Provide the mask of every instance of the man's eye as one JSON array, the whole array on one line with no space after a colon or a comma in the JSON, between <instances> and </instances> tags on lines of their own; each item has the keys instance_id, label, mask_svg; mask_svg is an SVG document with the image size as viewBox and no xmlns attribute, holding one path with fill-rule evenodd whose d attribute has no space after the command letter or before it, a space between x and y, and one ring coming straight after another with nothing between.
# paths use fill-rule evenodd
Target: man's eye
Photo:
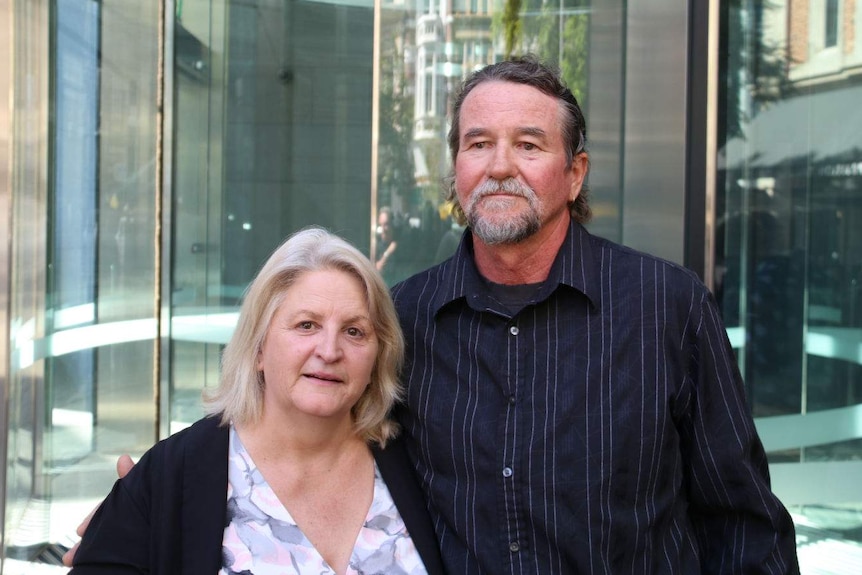
<instances>
[{"instance_id":1,"label":"man's eye","mask_svg":"<svg viewBox=\"0 0 862 575\"><path fill-rule=\"evenodd\" d=\"M532 151L538 148L537 147L534 143L526 142L522 144L522 147L527 151Z\"/></svg>"}]
</instances>

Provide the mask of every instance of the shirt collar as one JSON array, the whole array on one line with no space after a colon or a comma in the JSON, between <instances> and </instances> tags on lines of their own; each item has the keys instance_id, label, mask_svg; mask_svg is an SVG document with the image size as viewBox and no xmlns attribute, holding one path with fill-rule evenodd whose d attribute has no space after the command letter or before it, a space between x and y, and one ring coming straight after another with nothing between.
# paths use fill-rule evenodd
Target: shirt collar
<instances>
[{"instance_id":1,"label":"shirt collar","mask_svg":"<svg viewBox=\"0 0 862 575\"><path fill-rule=\"evenodd\" d=\"M567 286L576 290L586 296L594 308L599 307L600 280L599 271L595 266L592 237L581 224L571 221L567 234L550 270L548 278L544 285L536 294L535 302L545 301L561 285ZM441 285L445 288L438 291L434 305L435 314L448 304L464 298L473 309L484 309L483 303L488 294L485 282L476 268L473 256L473 241L472 232L468 228L463 234L455 254L439 267Z\"/></svg>"}]
</instances>

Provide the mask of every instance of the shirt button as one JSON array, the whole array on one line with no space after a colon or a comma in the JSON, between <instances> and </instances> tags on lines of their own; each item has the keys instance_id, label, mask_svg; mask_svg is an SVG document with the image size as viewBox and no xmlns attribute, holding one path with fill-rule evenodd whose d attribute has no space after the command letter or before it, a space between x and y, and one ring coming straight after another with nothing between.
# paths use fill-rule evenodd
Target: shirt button
<instances>
[{"instance_id":1,"label":"shirt button","mask_svg":"<svg viewBox=\"0 0 862 575\"><path fill-rule=\"evenodd\" d=\"M517 542L511 542L509 545L509 550L514 553L518 552L520 548L519 543Z\"/></svg>"},{"instance_id":2,"label":"shirt button","mask_svg":"<svg viewBox=\"0 0 862 575\"><path fill-rule=\"evenodd\" d=\"M503 476L507 478L511 477L513 474L513 470L509 467L504 467L502 471Z\"/></svg>"},{"instance_id":3,"label":"shirt button","mask_svg":"<svg viewBox=\"0 0 862 575\"><path fill-rule=\"evenodd\" d=\"M513 394L508 397L508 401L510 405L514 405L516 402L516 398Z\"/></svg>"},{"instance_id":4,"label":"shirt button","mask_svg":"<svg viewBox=\"0 0 862 575\"><path fill-rule=\"evenodd\" d=\"M511 326L509 329L510 334L514 336L517 336L519 333L519 328L516 326Z\"/></svg>"}]
</instances>

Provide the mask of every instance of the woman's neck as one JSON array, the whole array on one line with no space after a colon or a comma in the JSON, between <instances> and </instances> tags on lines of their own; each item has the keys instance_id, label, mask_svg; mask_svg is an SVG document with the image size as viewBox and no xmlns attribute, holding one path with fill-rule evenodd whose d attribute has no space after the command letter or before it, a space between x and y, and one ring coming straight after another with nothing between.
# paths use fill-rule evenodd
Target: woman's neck
<instances>
[{"instance_id":1,"label":"woman's neck","mask_svg":"<svg viewBox=\"0 0 862 575\"><path fill-rule=\"evenodd\" d=\"M288 460L294 465L321 465L325 467L349 454L368 450L364 441L355 434L351 422L335 422L323 420L285 422L282 418L277 422L265 415L260 421L235 427L240 438L255 460L264 459L269 461Z\"/></svg>"}]
</instances>

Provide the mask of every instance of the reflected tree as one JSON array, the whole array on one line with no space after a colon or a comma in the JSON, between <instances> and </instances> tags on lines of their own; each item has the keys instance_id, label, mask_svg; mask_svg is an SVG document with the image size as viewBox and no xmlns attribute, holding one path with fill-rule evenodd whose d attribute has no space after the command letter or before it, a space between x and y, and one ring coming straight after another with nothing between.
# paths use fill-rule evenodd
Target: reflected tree
<instances>
[{"instance_id":1,"label":"reflected tree","mask_svg":"<svg viewBox=\"0 0 862 575\"><path fill-rule=\"evenodd\" d=\"M414 164L412 155L413 143L414 101L412 71L407 64L404 52L410 23L404 21L404 13L394 12L383 12L386 19L383 28L393 36L380 42L384 50L381 56L381 68L379 92L379 115L378 172L379 205L392 204L392 194L408 194L414 190Z\"/></svg>"},{"instance_id":2,"label":"reflected tree","mask_svg":"<svg viewBox=\"0 0 862 575\"><path fill-rule=\"evenodd\" d=\"M771 15L769 11L778 10L777 4L770 0L732 0L722 3L721 28L720 36L722 40L719 75L726 83L720 91L719 124L727 127L720 136L719 148L728 140L737 137L744 137L744 126L760 111L774 103L791 95L793 88L788 72L791 63L783 34L778 35L766 33L764 29Z\"/></svg>"},{"instance_id":3,"label":"reflected tree","mask_svg":"<svg viewBox=\"0 0 862 575\"><path fill-rule=\"evenodd\" d=\"M509 58L530 53L535 54L548 63L557 66L560 70L562 78L581 104L585 106L587 74L589 10L589 2L585 0L562 0L557 5L539 0L505 0L502 12L494 14L492 21L492 33L503 41L505 58Z\"/></svg>"}]
</instances>

